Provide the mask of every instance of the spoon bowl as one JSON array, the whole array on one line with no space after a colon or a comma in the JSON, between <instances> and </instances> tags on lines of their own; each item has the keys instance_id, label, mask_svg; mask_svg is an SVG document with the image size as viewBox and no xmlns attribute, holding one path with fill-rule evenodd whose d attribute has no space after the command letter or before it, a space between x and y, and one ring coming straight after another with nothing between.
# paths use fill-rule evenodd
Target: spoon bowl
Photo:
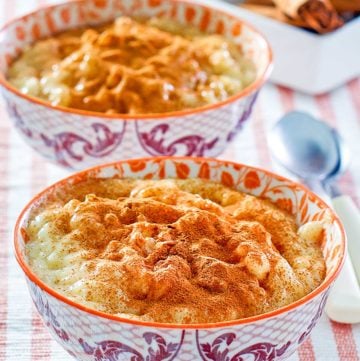
<instances>
[{"instance_id":1,"label":"spoon bowl","mask_svg":"<svg viewBox=\"0 0 360 361\"><path fill-rule=\"evenodd\" d=\"M334 137L334 130L326 124L316 119L305 113L299 112L292 112L285 115L273 128L269 136L269 144L273 154L274 158L286 168L300 178L309 180L314 179L322 181L335 171L339 166L339 158L338 145Z\"/></svg>"}]
</instances>

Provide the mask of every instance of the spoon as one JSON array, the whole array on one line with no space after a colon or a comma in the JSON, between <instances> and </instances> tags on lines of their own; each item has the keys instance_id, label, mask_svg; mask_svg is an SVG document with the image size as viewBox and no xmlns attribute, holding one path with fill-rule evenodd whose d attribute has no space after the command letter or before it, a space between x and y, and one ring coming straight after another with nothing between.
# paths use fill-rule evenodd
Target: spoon
<instances>
[{"instance_id":1,"label":"spoon","mask_svg":"<svg viewBox=\"0 0 360 361\"><path fill-rule=\"evenodd\" d=\"M360 213L349 196L341 195L335 181L345 172L349 162L349 152L344 142L337 131L325 123L315 119L306 113L298 112L292 112L285 115L273 128L269 136L269 144L274 158L288 170L299 177L308 186L329 204L332 204L343 223L347 234L348 242L348 249L352 259L347 255L343 268L329 295L327 305L325 310L330 318L335 321L345 323L360 323L360 289L359 285L360 277Z\"/></svg>"}]
</instances>

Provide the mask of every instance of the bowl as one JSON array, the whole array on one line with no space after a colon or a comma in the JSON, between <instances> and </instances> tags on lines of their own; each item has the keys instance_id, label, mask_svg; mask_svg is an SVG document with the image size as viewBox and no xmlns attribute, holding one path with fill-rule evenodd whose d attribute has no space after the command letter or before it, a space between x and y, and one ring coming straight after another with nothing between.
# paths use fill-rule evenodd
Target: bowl
<instances>
[{"instance_id":1,"label":"bowl","mask_svg":"<svg viewBox=\"0 0 360 361\"><path fill-rule=\"evenodd\" d=\"M15 255L24 273L32 299L46 326L55 339L67 351L78 360L194 360L215 361L252 359L263 360L285 359L290 356L309 335L321 316L330 287L336 278L344 260L345 248L345 233L339 220L330 208L319 198L302 186L265 170L234 163L212 159L184 157L159 157L123 161L95 167L73 175L51 186L33 198L18 218L15 230ZM328 223L325 232L325 239L321 246L327 268L326 278L314 291L293 303L274 311L243 319L218 323L198 324L169 324L131 320L107 314L87 308L66 298L44 284L30 269L25 258L25 233L23 229L30 211L36 205L64 187L86 179L94 178L123 177L146 179L159 179L167 177L209 179L248 193L268 199L293 213L299 226L309 221L326 219Z\"/></svg>"},{"instance_id":2,"label":"bowl","mask_svg":"<svg viewBox=\"0 0 360 361\"><path fill-rule=\"evenodd\" d=\"M74 169L83 169L90 166L120 159L148 156L216 156L222 152L249 116L259 90L269 76L272 66L272 53L266 40L251 26L245 23L236 15L184 0L119 0L115 1L99 0L80 0L42 8L34 12L11 21L0 32L0 84L10 118L18 131L29 145L47 159L60 165ZM256 66L257 72L256 80L242 91L224 101L193 109L166 113L134 116L117 114L111 115L56 106L53 106L45 101L21 93L6 81L5 75L11 61L19 55L25 46L37 40L71 28L102 23L123 15L147 17L153 16L166 17L185 25L189 24L207 32L223 34L241 46L245 57L252 60Z\"/></svg>"}]
</instances>

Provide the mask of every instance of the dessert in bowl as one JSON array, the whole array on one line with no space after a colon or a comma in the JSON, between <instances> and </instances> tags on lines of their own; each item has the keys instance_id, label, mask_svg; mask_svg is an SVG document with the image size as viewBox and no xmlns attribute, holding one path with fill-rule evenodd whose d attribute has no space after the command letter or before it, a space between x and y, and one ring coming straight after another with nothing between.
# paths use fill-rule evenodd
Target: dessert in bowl
<instances>
[{"instance_id":1,"label":"dessert in bowl","mask_svg":"<svg viewBox=\"0 0 360 361\"><path fill-rule=\"evenodd\" d=\"M259 33L236 16L219 10L181 0L143 1L98 1L82 0L44 8L11 22L2 29L0 64L2 90L10 116L29 144L47 158L67 167L80 169L88 166L118 159L149 155L153 156L170 155L215 156L223 150L249 116L258 91L268 77L272 64L271 51L266 41Z\"/></svg>"},{"instance_id":2,"label":"dessert in bowl","mask_svg":"<svg viewBox=\"0 0 360 361\"><path fill-rule=\"evenodd\" d=\"M48 188L33 199L19 217L15 232L16 256L26 276L32 298L52 334L70 354L81 360L104 357L145 359L156 354L159 359L196 359L211 360L224 354L230 357L250 356L262 351L264 359L287 358L305 340L321 315L329 288L339 272L344 258L345 238L342 226L331 210L316 196L301 186L263 170L228 162L202 158L152 158L125 161L93 168L74 175Z\"/></svg>"},{"instance_id":3,"label":"dessert in bowl","mask_svg":"<svg viewBox=\"0 0 360 361\"><path fill-rule=\"evenodd\" d=\"M237 45L222 35L205 33L190 25L185 26L172 20L156 17L148 19L136 19L124 16L120 16L111 23L65 31L46 39L37 41L25 49L18 59L11 64L8 73L8 81L23 93L46 100L53 105L107 114L125 114L136 115L156 113L166 113L196 108L222 101L240 92L256 80L256 66L250 59L246 59Z\"/></svg>"}]
</instances>

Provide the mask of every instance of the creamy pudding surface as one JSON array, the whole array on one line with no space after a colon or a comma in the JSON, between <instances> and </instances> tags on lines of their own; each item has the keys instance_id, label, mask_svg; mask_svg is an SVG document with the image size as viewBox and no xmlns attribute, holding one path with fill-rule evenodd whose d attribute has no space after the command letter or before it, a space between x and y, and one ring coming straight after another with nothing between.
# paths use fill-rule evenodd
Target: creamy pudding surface
<instances>
[{"instance_id":1,"label":"creamy pudding surface","mask_svg":"<svg viewBox=\"0 0 360 361\"><path fill-rule=\"evenodd\" d=\"M308 223L299 229L293 216L269 201L228 188L218 183L198 179L176 180L90 179L63 189L32 211L25 229L27 241L26 246L27 261L35 274L50 287L71 300L98 311L131 319L169 323L207 323L239 319L264 313L292 303L314 290L325 279L326 269L320 246L324 236L323 225L318 222Z\"/></svg>"},{"instance_id":2,"label":"creamy pudding surface","mask_svg":"<svg viewBox=\"0 0 360 361\"><path fill-rule=\"evenodd\" d=\"M223 101L240 92L256 80L257 72L254 63L245 57L240 46L222 35L202 33L193 27L182 25L164 18L153 18L145 20L138 20L123 16L106 25L69 30L45 39L41 39L24 49L23 53L11 64L7 77L11 84L25 94L42 99L56 106L110 114L144 114L172 112L195 108Z\"/></svg>"}]
</instances>

